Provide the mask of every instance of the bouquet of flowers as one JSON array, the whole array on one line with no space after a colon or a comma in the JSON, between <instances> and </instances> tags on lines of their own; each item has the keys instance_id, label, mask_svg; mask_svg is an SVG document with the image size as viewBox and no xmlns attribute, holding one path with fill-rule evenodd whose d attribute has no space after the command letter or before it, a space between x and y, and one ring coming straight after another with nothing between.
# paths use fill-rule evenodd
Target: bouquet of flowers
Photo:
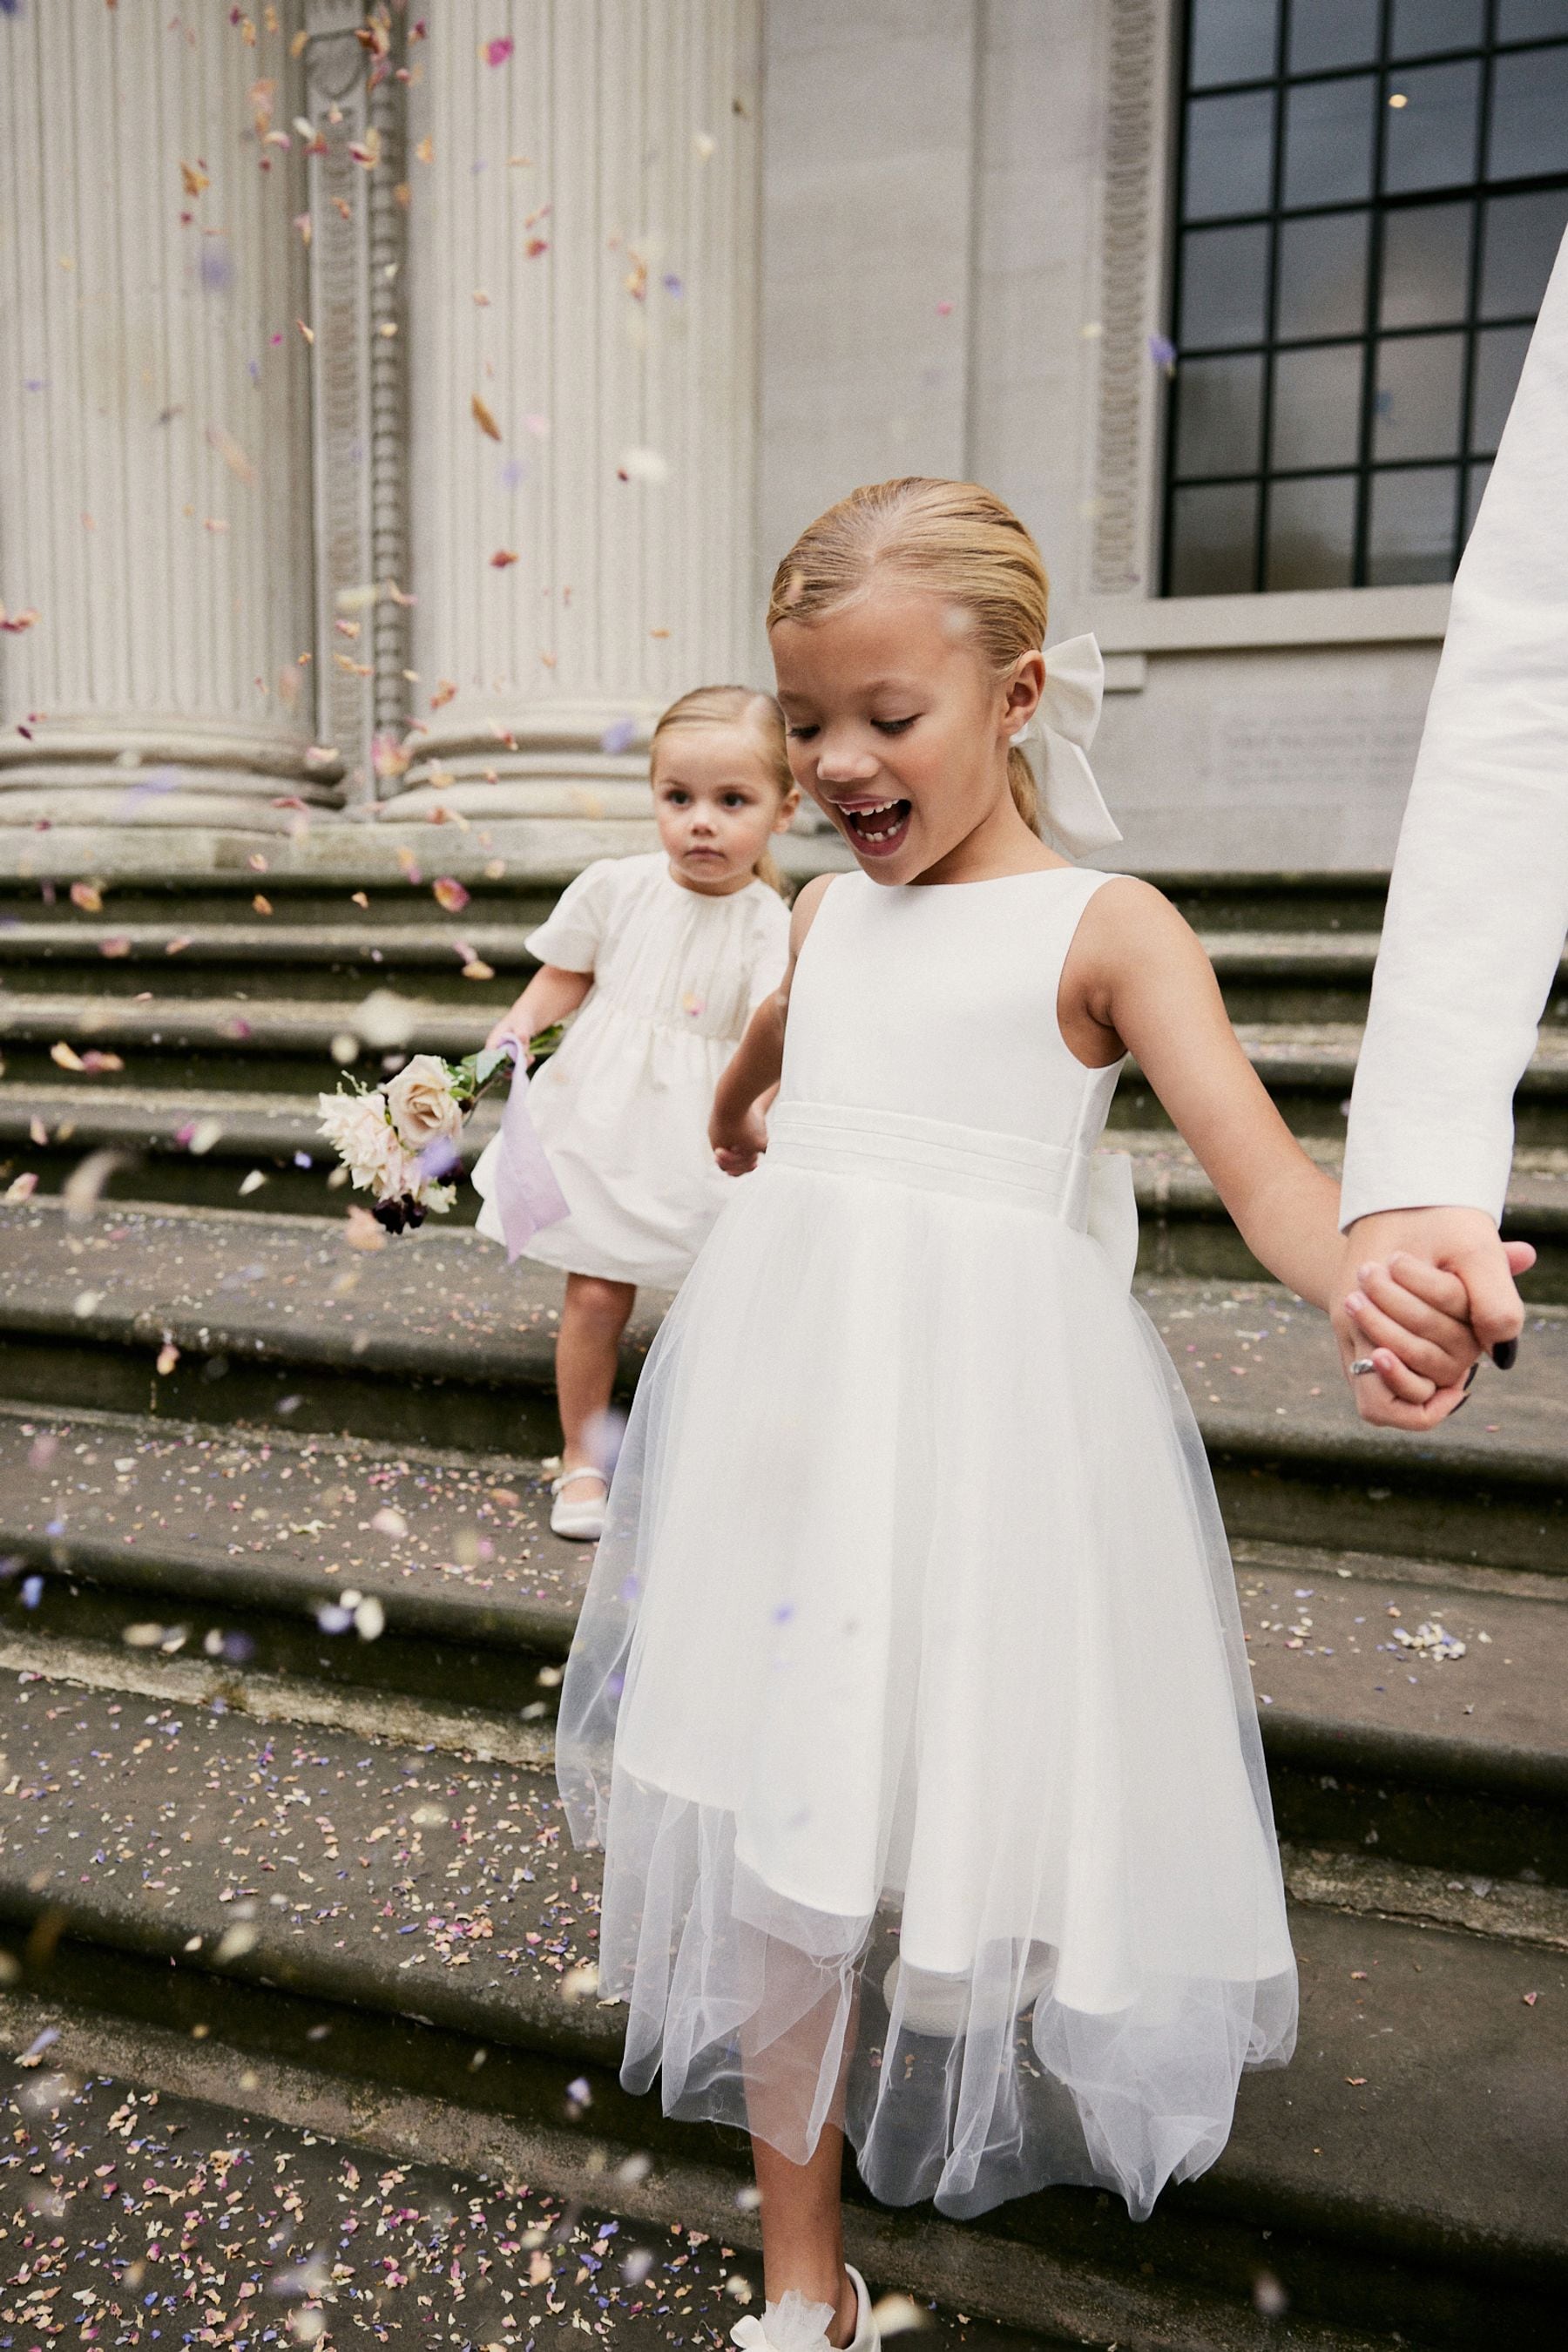
<instances>
[{"instance_id":1,"label":"bouquet of flowers","mask_svg":"<svg viewBox=\"0 0 1568 2352\"><path fill-rule=\"evenodd\" d=\"M416 1055L389 1080L372 1087L351 1079L335 1092L318 1096L321 1128L348 1171L353 1188L372 1193L374 1216L391 1234L419 1227L428 1213L445 1214L456 1201L456 1186L442 1181L458 1164L462 1126L484 1090L514 1062L510 1048L486 1048L454 1064L427 1052ZM536 1059L556 1041L553 1033L545 1033L530 1043L530 1056Z\"/></svg>"}]
</instances>

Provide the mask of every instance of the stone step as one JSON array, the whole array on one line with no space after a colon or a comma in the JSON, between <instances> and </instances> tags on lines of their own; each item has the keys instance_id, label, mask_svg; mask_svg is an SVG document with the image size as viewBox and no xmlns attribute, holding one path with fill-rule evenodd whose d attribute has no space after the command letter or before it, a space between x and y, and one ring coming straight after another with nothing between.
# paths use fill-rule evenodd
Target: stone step
<instances>
[{"instance_id":1,"label":"stone step","mask_svg":"<svg viewBox=\"0 0 1568 2352\"><path fill-rule=\"evenodd\" d=\"M569 1851L547 1775L322 1726L283 1727L39 1676L6 1687L0 1724L12 1808L0 1826L0 1912L34 1941L85 1948L58 1979L60 1994L113 1976L105 1954L145 1957L174 1967L199 2017L207 1972L368 2016L416 2020L457 2041L539 2062L513 2078L516 2112L560 2123L565 2070L583 2068L589 2093L566 2097L612 2136L658 2148L662 2127L614 2085L620 2019L594 2000L596 1858ZM999 2269L1017 2238L1066 2260L1092 2247L1105 2271L1153 2263L1205 2286L1265 2229L1306 2313L1460 2344L1484 2305L1531 2344L1568 2273L1568 2226L1558 2174L1568 2073L1568 1963L1539 1948L1305 1906L1292 1915L1304 1985L1303 2033L1292 2068L1245 2083L1232 2143L1213 2173L1165 2200L1153 2222L1132 2231L1106 2201L1060 2191L1008 2208L991 2253Z\"/></svg>"},{"instance_id":2,"label":"stone step","mask_svg":"<svg viewBox=\"0 0 1568 2352\"><path fill-rule=\"evenodd\" d=\"M560 1282L523 1260L509 1271L498 1249L473 1232L425 1229L367 1254L351 1248L343 1222L216 1210L104 1207L72 1227L58 1202L0 1204L0 1329L7 1340L6 1390L22 1402L352 1432L389 1442L543 1455L557 1443L550 1388ZM1484 1371L1467 1410L1418 1443L1361 1424L1350 1412L1326 1322L1274 1285L1157 1278L1139 1288L1187 1384L1234 1535L1563 1573L1568 1567L1568 1314L1550 1307L1532 1310L1515 1372ZM622 1359L630 1382L663 1304L650 1292L640 1300Z\"/></svg>"},{"instance_id":3,"label":"stone step","mask_svg":"<svg viewBox=\"0 0 1568 2352\"><path fill-rule=\"evenodd\" d=\"M492 908L476 920L462 913L389 922L371 908L304 922L290 919L181 920L178 908L160 920L116 920L108 915L89 919L0 922L0 968L13 971L12 984L31 985L40 972L55 982L79 965L99 987L124 975L106 971L105 964L149 968L162 992L192 970L313 967L439 971L461 960L460 944L471 945L484 960L521 971L532 965L521 944L526 932L545 919L552 900L546 895L519 907L504 922Z\"/></svg>"},{"instance_id":4,"label":"stone step","mask_svg":"<svg viewBox=\"0 0 1568 2352\"><path fill-rule=\"evenodd\" d=\"M470 922L462 915L420 923L384 923L367 912L356 921L205 923L171 919L161 922L19 922L0 928L0 980L9 993L121 1002L149 990L161 1001L283 993L290 1000L340 999L349 991L402 984L409 993L450 1003L510 999L534 967L522 940L549 913L549 899L541 899L513 920ZM489 983L464 979L464 967L477 961L490 966L495 976Z\"/></svg>"},{"instance_id":5,"label":"stone step","mask_svg":"<svg viewBox=\"0 0 1568 2352\"><path fill-rule=\"evenodd\" d=\"M284 923L364 931L381 927L442 927L451 919L434 894L439 877L457 877L468 895L458 921L532 924L572 878L576 867L510 862L476 853L468 836L436 834L416 876L374 856L384 847L373 833L358 837L366 853L363 874L351 862L334 861L334 873L290 868L288 849L225 870L83 877L100 898L98 909L73 901L64 882L0 877L0 937L22 924L117 933L135 925L161 926L175 932L199 926L244 929ZM1236 872L1150 870L1145 877L1172 898L1199 932L1376 934L1381 926L1387 878L1384 872ZM829 832L786 836L781 858L795 879L843 864ZM258 915L252 903L258 892L268 898L273 914Z\"/></svg>"},{"instance_id":6,"label":"stone step","mask_svg":"<svg viewBox=\"0 0 1568 2352\"><path fill-rule=\"evenodd\" d=\"M655 2217L641 2182L589 2175L585 2149L564 2135L542 2137L501 2126L501 2147L486 2146L476 2116L435 2099L362 2102L316 2068L287 2064L33 1995L0 1995L0 2074L19 2126L0 2157L15 2219L4 2228L13 2297L41 2334L53 2334L70 2312L89 2343L111 2328L121 2342L204 2320L203 2342L250 2324L268 2338L308 2344L362 2330L398 2352L428 2347L438 2305L463 2343L567 2347L584 2333L651 2352L721 2338L744 2308L762 2309L755 2220L736 2210L732 2181L716 2232ZM921 2315L933 2346L1024 2346L1047 2339L966 2321L938 2306Z\"/></svg>"},{"instance_id":7,"label":"stone step","mask_svg":"<svg viewBox=\"0 0 1568 2352\"><path fill-rule=\"evenodd\" d=\"M471 1231L423 1230L367 1252L353 1247L344 1220L270 1216L238 1210L102 1208L74 1227L60 1202L0 1203L0 1330L7 1338L6 1388L13 1397L215 1420L258 1419L282 1427L341 1429L382 1439L541 1456L554 1449L553 1346L562 1284L525 1260L509 1270L502 1251ZM664 1301L647 1293L623 1348L623 1378L630 1387Z\"/></svg>"},{"instance_id":8,"label":"stone step","mask_svg":"<svg viewBox=\"0 0 1568 2352\"><path fill-rule=\"evenodd\" d=\"M187 996L0 992L0 1032L7 1040L6 1068L12 1086L58 1082L54 1047L102 1056L95 1076L156 1089L192 1089L216 1097L229 1089L307 1094L333 1086L342 1068L371 1078L397 1065L388 1055L426 1050L455 1058L476 1049L513 988L500 978L451 1003L409 991L385 990L396 1006L365 1012L366 996L352 992L330 999L268 995ZM1308 1137L1341 1138L1362 1032L1351 1023L1265 1021L1238 1024L1238 1034L1251 1062L1296 1132ZM1526 1146L1568 1147L1568 1028L1548 1025L1517 1093L1515 1113L1518 1139ZM1133 1065L1118 1088L1110 1117L1112 1129L1169 1129L1168 1117Z\"/></svg>"},{"instance_id":9,"label":"stone step","mask_svg":"<svg viewBox=\"0 0 1568 2352\"><path fill-rule=\"evenodd\" d=\"M0 1032L7 1040L7 1073L13 1081L54 1075L51 1047L62 1043L81 1056L91 1051L110 1057L103 1075L129 1069L135 1081L189 1087L217 1099L230 1087L312 1094L335 1085L343 1069L374 1079L382 1075L384 1053L395 1050L395 1068L411 1052L428 1051L455 1059L477 1049L510 991L488 987L463 1004L449 1005L390 991L396 1005L367 1016L363 994L333 1000L229 996L150 999L22 993L0 994ZM360 1034L369 1024L375 1043Z\"/></svg>"},{"instance_id":10,"label":"stone step","mask_svg":"<svg viewBox=\"0 0 1568 2352\"><path fill-rule=\"evenodd\" d=\"M28 1171L46 1193L58 1193L88 1153L105 1150L121 1155L101 1187L104 1198L320 1214L341 1211L344 1196L320 1132L313 1099L296 1093L226 1090L216 1102L211 1090L127 1087L100 1079L83 1084L0 1085L0 1185ZM1145 1274L1267 1279L1226 1213L1211 1183L1185 1145L1169 1129L1118 1129L1110 1147L1131 1154L1142 1228L1139 1265ZM1507 1231L1535 1244L1539 1263L1521 1286L1527 1299L1568 1305L1568 1149L1521 1146L1516 1154L1509 1194ZM466 1130L468 1160L476 1158L499 1124L499 1101L493 1095L479 1103ZM1341 1156L1336 1141L1311 1135L1304 1140L1310 1155L1337 1177ZM449 1223L471 1224L479 1204L470 1187L459 1184Z\"/></svg>"},{"instance_id":11,"label":"stone step","mask_svg":"<svg viewBox=\"0 0 1568 2352\"><path fill-rule=\"evenodd\" d=\"M1233 1538L1318 1543L1345 1549L1568 1572L1568 1317L1558 1307L1535 1308L1528 1318L1517 1371L1502 1374L1484 1363L1468 1403L1442 1426L1418 1439L1372 1428L1352 1416L1323 1318L1274 1285L1157 1279L1138 1284L1138 1294L1169 1349L1189 1392Z\"/></svg>"},{"instance_id":12,"label":"stone step","mask_svg":"<svg viewBox=\"0 0 1568 2352\"><path fill-rule=\"evenodd\" d=\"M166 1628L162 1646L145 1640L149 1662L213 1658L214 1689L229 1688L241 1705L247 1675L297 1676L346 1689L373 1688L435 1700L461 1687L468 1703L511 1720L539 1695L538 1664L564 1658L591 1562L592 1548L556 1538L548 1529L547 1473L536 1460L372 1444L364 1441L93 1412L60 1417L0 1404L0 1555L12 1564L0 1611L8 1637L121 1643L124 1627L153 1619ZM322 1632L318 1613L341 1607L344 1591L377 1601L381 1631L374 1641ZM189 1619L183 1641L171 1629L181 1613Z\"/></svg>"},{"instance_id":13,"label":"stone step","mask_svg":"<svg viewBox=\"0 0 1568 2352\"><path fill-rule=\"evenodd\" d=\"M1344 1022L1237 1022L1236 1030L1249 1060L1292 1129L1300 1137L1342 1138L1362 1034L1360 1027ZM1537 1049L1515 1095L1515 1133L1521 1144L1561 1147L1568 1142L1568 1030L1549 1026L1542 1031ZM1134 1065L1125 1073L1112 1103L1109 1124L1113 1130L1170 1129L1169 1118Z\"/></svg>"},{"instance_id":14,"label":"stone step","mask_svg":"<svg viewBox=\"0 0 1568 2352\"><path fill-rule=\"evenodd\" d=\"M107 1151L119 1155L100 1188L103 1198L222 1207L250 1205L282 1213L339 1214L349 1195L334 1155L321 1136L314 1097L287 1092L131 1087L99 1080L87 1086L0 1084L0 1181L8 1184L24 1172L35 1175L44 1193L59 1193L89 1152ZM464 1133L469 1165L499 1126L500 1104L493 1095L477 1105ZM470 1186L460 1182L448 1220L454 1224L472 1224L480 1205ZM324 1087L332 1087L335 1072L323 1077Z\"/></svg>"},{"instance_id":15,"label":"stone step","mask_svg":"<svg viewBox=\"0 0 1568 2352\"><path fill-rule=\"evenodd\" d=\"M272 918L183 919L176 909L157 919L90 918L0 920L0 968L11 990L127 996L149 986L161 998L248 992L256 997L280 984L291 998L341 996L351 973L367 989L396 982L448 1003L474 997L460 968L477 957L514 992L532 966L522 941L549 911L551 898L509 899L504 921L492 903L448 915L426 906L420 919L385 919L378 904L319 911L311 920L298 920L289 908ZM1378 931L1221 929L1201 933L1236 1022L1353 1023L1363 1020L1379 941ZM1568 960L1565 955L1547 1015L1553 1020L1568 1010Z\"/></svg>"},{"instance_id":16,"label":"stone step","mask_svg":"<svg viewBox=\"0 0 1568 2352\"><path fill-rule=\"evenodd\" d=\"M196 1700L270 1714L306 1703L281 1686L309 1683L319 1713L333 1692L378 1694L439 1707L462 1690L468 1738L505 1754L520 1723L546 1730L590 1563L590 1549L552 1538L539 1465L107 1414L49 1415L0 1406L0 1555L12 1568L0 1609L0 1667L134 1650L148 1690L176 1680ZM1237 1551L1239 1587L1282 1834L1429 1868L1568 1886L1568 1729L1560 1697L1568 1671L1568 1580L1246 1543ZM1430 1623L1467 1644L1462 1661L1399 1643ZM376 1638L356 1638L352 1612L369 1597Z\"/></svg>"},{"instance_id":17,"label":"stone step","mask_svg":"<svg viewBox=\"0 0 1568 2352\"><path fill-rule=\"evenodd\" d=\"M1380 939L1379 932L1225 929L1199 933L1221 983L1232 1020L1239 1024L1270 1021L1359 1024L1364 1018ZM1545 1014L1548 1021L1561 1020L1568 1011L1568 956L1563 955Z\"/></svg>"},{"instance_id":18,"label":"stone step","mask_svg":"<svg viewBox=\"0 0 1568 2352\"><path fill-rule=\"evenodd\" d=\"M1141 1221L1140 1269L1148 1276L1177 1275L1240 1279L1268 1278L1227 1216L1214 1187L1186 1145L1169 1129L1119 1128L1110 1139L1110 1147L1131 1156ZM1503 1226L1510 1237L1531 1241L1538 1252L1537 1265L1521 1280L1521 1294L1533 1302L1568 1304L1568 1148L1525 1144L1515 1150ZM1310 1134L1301 1139L1309 1155L1338 1179L1342 1158L1340 1139Z\"/></svg>"},{"instance_id":19,"label":"stone step","mask_svg":"<svg viewBox=\"0 0 1568 2352\"><path fill-rule=\"evenodd\" d=\"M304 2315L289 2327L295 2342L317 2341L310 2254L327 2248L333 2293L319 2315L336 2334L368 2315L381 2342L428 2345L433 2298L418 2287L437 2270L464 2342L565 2352L575 2333L609 2333L644 2351L722 2342L740 2312L761 2310L760 2223L748 2187L707 2150L682 2156L614 2140L584 2110L568 2125L519 2119L507 2093L513 2057L384 2019L343 2058L344 2013L250 1990L237 2019L232 1990L116 1957L110 1970L132 2013L105 2011L102 1954L89 2002L0 1992L0 2043L23 2122L8 2160L48 2178L27 2182L31 2227L19 2223L18 2287L58 2293L64 2266L89 2279L100 2312L120 2315L129 2290L143 2315L216 2286L215 2254L238 2304L281 2292ZM1089 2343L1135 2352L1389 2352L1391 2337L1296 2316L1281 2334L1272 2273L1255 2259L1225 2293L1185 2284L1172 2294L1013 2243L999 2262L986 2235L849 2204L845 2249L879 2296L888 2342L915 2321L932 2352L1004 2352ZM148 2223L163 2202L190 2217L191 2248ZM387 2063L388 2046L416 2048L418 2088L407 2089ZM468 2074L460 2104L438 2066L448 2054ZM249 2040L214 2040L213 2008ZM195 2005L205 2012L184 2034L164 2021ZM1000 2326L973 2315L990 2302L1015 2321ZM127 2152L137 2157L138 2189L124 2186ZM1042 2314L1071 2334L1043 2333ZM293 2231L273 2240L285 2213Z\"/></svg>"}]
</instances>

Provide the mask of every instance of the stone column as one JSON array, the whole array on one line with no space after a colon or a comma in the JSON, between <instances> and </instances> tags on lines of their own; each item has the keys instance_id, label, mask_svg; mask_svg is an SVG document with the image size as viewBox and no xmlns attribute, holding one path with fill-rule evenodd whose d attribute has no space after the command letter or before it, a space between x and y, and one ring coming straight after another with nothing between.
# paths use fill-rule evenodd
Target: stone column
<instances>
[{"instance_id":1,"label":"stone column","mask_svg":"<svg viewBox=\"0 0 1568 2352\"><path fill-rule=\"evenodd\" d=\"M318 736L344 763L346 798L356 806L374 800L373 741L375 729L400 733L408 701L405 357L407 346L404 274L409 203L404 142L406 14L384 0L368 15L361 0L305 0L306 100L312 130L310 156L312 436Z\"/></svg>"},{"instance_id":2,"label":"stone column","mask_svg":"<svg viewBox=\"0 0 1568 2352\"><path fill-rule=\"evenodd\" d=\"M409 467L414 611L413 762L380 809L394 821L443 806L470 820L526 818L532 846L570 860L627 843L626 820L647 821L645 762L636 755L658 710L687 687L752 675L759 667L753 521L757 289L758 0L516 0L491 8L479 32L468 10L429 11L430 41L411 49L408 134L412 427Z\"/></svg>"},{"instance_id":3,"label":"stone column","mask_svg":"<svg viewBox=\"0 0 1568 2352\"><path fill-rule=\"evenodd\" d=\"M0 646L0 824L289 826L292 814L275 801L331 802L337 763L305 757L315 737L308 350L297 320L309 320L305 246L295 224L306 203L300 137L289 127L301 100L299 0L256 7L233 24L226 8L105 7L102 0L54 0L0 16L0 325L11 386L0 407L0 593L8 614Z\"/></svg>"}]
</instances>

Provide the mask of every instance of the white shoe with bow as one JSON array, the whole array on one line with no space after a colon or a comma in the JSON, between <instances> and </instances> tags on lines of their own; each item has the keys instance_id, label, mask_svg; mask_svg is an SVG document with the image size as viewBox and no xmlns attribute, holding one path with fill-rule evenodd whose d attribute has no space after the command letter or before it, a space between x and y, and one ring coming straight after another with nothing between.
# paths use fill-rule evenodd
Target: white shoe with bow
<instances>
[{"instance_id":1,"label":"white shoe with bow","mask_svg":"<svg viewBox=\"0 0 1568 2352\"><path fill-rule=\"evenodd\" d=\"M809 2303L796 2290L789 2290L778 2303L767 2302L761 2320L748 2314L731 2329L731 2341L743 2352L833 2352L829 2332L836 2313L832 2305ZM879 2337L866 2282L853 2266L846 2264L846 2273L854 2287L857 2300L856 2327L847 2352L879 2352Z\"/></svg>"}]
</instances>

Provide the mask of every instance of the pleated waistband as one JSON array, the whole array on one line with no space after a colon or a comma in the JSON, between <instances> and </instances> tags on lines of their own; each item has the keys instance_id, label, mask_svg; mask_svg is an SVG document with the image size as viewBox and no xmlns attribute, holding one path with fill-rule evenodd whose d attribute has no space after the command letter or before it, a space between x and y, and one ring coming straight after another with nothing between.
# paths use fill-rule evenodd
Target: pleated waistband
<instances>
[{"instance_id":1,"label":"pleated waistband","mask_svg":"<svg viewBox=\"0 0 1568 2352\"><path fill-rule=\"evenodd\" d=\"M833 1172L855 1173L972 1198L1003 1199L1037 1207L1081 1231L1088 1225L1091 1156L1078 1150L923 1117L797 1101L778 1102L769 1115L768 1164Z\"/></svg>"}]
</instances>

